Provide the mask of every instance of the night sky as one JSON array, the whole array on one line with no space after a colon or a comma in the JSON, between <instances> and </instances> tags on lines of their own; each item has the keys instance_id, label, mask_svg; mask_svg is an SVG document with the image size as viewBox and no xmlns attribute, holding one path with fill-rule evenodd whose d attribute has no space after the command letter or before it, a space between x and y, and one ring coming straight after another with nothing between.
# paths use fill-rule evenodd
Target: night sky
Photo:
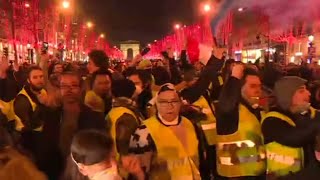
<instances>
[{"instance_id":1,"label":"night sky","mask_svg":"<svg viewBox=\"0 0 320 180\"><path fill-rule=\"evenodd\" d=\"M108 41L112 43L117 43L124 40L138 40L144 43L149 43L155 39L159 39L172 31L173 24L178 21L185 24L192 24L195 20L195 15L194 0L89 0L78 0L78 5L81 12L96 24L95 28L98 33L100 31L105 33Z\"/></svg>"}]
</instances>

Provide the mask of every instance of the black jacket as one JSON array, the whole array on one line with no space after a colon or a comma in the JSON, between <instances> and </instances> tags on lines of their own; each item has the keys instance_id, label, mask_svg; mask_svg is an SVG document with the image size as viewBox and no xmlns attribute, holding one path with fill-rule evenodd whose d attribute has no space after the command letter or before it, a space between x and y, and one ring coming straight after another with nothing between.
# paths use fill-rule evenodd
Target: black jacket
<instances>
[{"instance_id":1,"label":"black jacket","mask_svg":"<svg viewBox=\"0 0 320 180\"><path fill-rule=\"evenodd\" d=\"M24 74L23 71L14 72L13 70L9 70L11 71L7 71L7 77L4 79L0 79L0 99L4 101L8 102L14 99L19 92L22 88L24 84L25 80Z\"/></svg>"},{"instance_id":2,"label":"black jacket","mask_svg":"<svg viewBox=\"0 0 320 180\"><path fill-rule=\"evenodd\" d=\"M210 84L211 83L214 88L213 91L217 91L217 93L219 93L217 88L220 87L219 81L218 78L218 71L220 71L222 64L223 66L223 61L220 60L213 56L212 56L208 63L207 64L202 71L199 78L196 83L186 89L188 90L183 93L183 98L192 104L193 103L199 99L201 95L206 95ZM209 99L210 103L211 102L215 99Z\"/></svg>"},{"instance_id":3,"label":"black jacket","mask_svg":"<svg viewBox=\"0 0 320 180\"><path fill-rule=\"evenodd\" d=\"M320 131L320 113L316 113L316 117L312 120L311 117L310 112L304 115L298 114L294 114L287 112L283 111L278 108L270 111L276 111L287 116L292 119L295 123L297 127L294 127L282 120L278 118L274 117L270 117L265 120L262 125L262 132L264 136L265 144L267 144L274 141L286 146L297 148L304 148L304 159L305 165L313 164L316 160L314 154L314 150L316 134Z\"/></svg>"},{"instance_id":4,"label":"black jacket","mask_svg":"<svg viewBox=\"0 0 320 180\"><path fill-rule=\"evenodd\" d=\"M37 106L34 112L32 109L32 106L27 97L23 95L17 95L14 102L14 109L15 113L21 120L24 126L23 131L31 131L43 125L43 123L46 117L45 106L39 102L38 98L36 96L31 90L29 85L26 85L24 88L27 93L34 103L36 103Z\"/></svg>"}]
</instances>

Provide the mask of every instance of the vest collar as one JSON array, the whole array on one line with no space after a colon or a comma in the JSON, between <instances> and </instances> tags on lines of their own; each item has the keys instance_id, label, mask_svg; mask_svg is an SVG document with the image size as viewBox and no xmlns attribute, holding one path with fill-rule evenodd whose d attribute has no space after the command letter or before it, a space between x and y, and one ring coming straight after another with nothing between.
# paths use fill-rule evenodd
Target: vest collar
<instances>
[{"instance_id":1,"label":"vest collar","mask_svg":"<svg viewBox=\"0 0 320 180\"><path fill-rule=\"evenodd\" d=\"M134 101L131 99L124 97L118 97L113 99L113 104L112 102L113 107L133 107L134 105Z\"/></svg>"},{"instance_id":2,"label":"vest collar","mask_svg":"<svg viewBox=\"0 0 320 180\"><path fill-rule=\"evenodd\" d=\"M240 103L244 106L252 113L256 116L259 121L261 120L261 116L260 112L263 110L259 107L254 109L247 101L242 98L240 99Z\"/></svg>"},{"instance_id":3,"label":"vest collar","mask_svg":"<svg viewBox=\"0 0 320 180\"><path fill-rule=\"evenodd\" d=\"M181 116L177 117L176 122L176 123L172 125L168 123L164 123L163 121L165 121L161 119L163 118L159 115L159 112L156 116L157 120L162 124L167 127L174 126L178 126L180 124L182 119Z\"/></svg>"},{"instance_id":4,"label":"vest collar","mask_svg":"<svg viewBox=\"0 0 320 180\"><path fill-rule=\"evenodd\" d=\"M26 92L32 100L34 102L37 104L41 104L36 95L31 91L31 87L29 85L25 85L24 88Z\"/></svg>"},{"instance_id":5,"label":"vest collar","mask_svg":"<svg viewBox=\"0 0 320 180\"><path fill-rule=\"evenodd\" d=\"M128 98L124 97L119 97L114 99L113 98L112 107L112 108L121 107L123 107L128 109L132 111L136 116L138 118L143 120L144 118L144 116L138 111L134 101Z\"/></svg>"},{"instance_id":6,"label":"vest collar","mask_svg":"<svg viewBox=\"0 0 320 180\"><path fill-rule=\"evenodd\" d=\"M274 111L275 111L280 113L288 117L293 121L295 122L299 119L311 118L311 113L310 109L306 114L294 114L288 111L282 110L281 108L277 107L271 110Z\"/></svg>"}]
</instances>

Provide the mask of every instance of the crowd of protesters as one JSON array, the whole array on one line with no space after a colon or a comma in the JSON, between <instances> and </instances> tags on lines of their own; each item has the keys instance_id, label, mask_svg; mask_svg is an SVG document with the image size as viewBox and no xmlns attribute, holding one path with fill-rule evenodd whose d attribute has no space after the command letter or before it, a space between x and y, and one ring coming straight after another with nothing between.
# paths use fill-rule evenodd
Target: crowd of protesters
<instances>
[{"instance_id":1,"label":"crowd of protesters","mask_svg":"<svg viewBox=\"0 0 320 180\"><path fill-rule=\"evenodd\" d=\"M200 52L203 56L194 64L190 64L187 57L187 52L183 49L178 60L174 58L172 49L169 48L162 53L162 59L154 61L142 58L149 50L144 50L131 61L112 63L103 51L93 50L88 54L89 60L87 64L76 62L63 62L52 60L45 54L41 55L38 65L8 63L7 57L2 57L0 67L0 179L8 180L23 179L81 180L156 179L164 180L195 179L294 179L318 179L320 175L320 115L317 110L320 106L320 72L317 64L283 65L271 62L266 57L264 63L259 62L244 64L217 54L212 51Z\"/></svg>"}]
</instances>

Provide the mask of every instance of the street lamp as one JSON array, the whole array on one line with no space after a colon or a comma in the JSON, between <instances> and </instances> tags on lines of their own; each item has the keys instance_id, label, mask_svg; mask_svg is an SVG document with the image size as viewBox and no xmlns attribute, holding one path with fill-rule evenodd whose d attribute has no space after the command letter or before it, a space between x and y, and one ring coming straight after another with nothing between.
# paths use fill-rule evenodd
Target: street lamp
<instances>
[{"instance_id":1,"label":"street lamp","mask_svg":"<svg viewBox=\"0 0 320 180\"><path fill-rule=\"evenodd\" d=\"M210 4L205 4L203 8L204 12L206 12L206 13L210 11L211 9L211 8Z\"/></svg>"},{"instance_id":2,"label":"street lamp","mask_svg":"<svg viewBox=\"0 0 320 180\"><path fill-rule=\"evenodd\" d=\"M180 24L175 24L175 29L180 29L181 28Z\"/></svg>"},{"instance_id":3,"label":"street lamp","mask_svg":"<svg viewBox=\"0 0 320 180\"><path fill-rule=\"evenodd\" d=\"M26 8L30 8L30 4L27 2L26 1L25 6Z\"/></svg>"},{"instance_id":4,"label":"street lamp","mask_svg":"<svg viewBox=\"0 0 320 180\"><path fill-rule=\"evenodd\" d=\"M313 35L309 35L308 38L309 42L313 42L314 40L314 36Z\"/></svg>"},{"instance_id":5,"label":"street lamp","mask_svg":"<svg viewBox=\"0 0 320 180\"><path fill-rule=\"evenodd\" d=\"M62 2L62 6L64 9L68 9L70 6L70 2L66 0L65 0Z\"/></svg>"},{"instance_id":6,"label":"street lamp","mask_svg":"<svg viewBox=\"0 0 320 180\"><path fill-rule=\"evenodd\" d=\"M88 23L86 24L88 28L92 28L93 27L93 23L89 21L90 22L86 22Z\"/></svg>"}]
</instances>

